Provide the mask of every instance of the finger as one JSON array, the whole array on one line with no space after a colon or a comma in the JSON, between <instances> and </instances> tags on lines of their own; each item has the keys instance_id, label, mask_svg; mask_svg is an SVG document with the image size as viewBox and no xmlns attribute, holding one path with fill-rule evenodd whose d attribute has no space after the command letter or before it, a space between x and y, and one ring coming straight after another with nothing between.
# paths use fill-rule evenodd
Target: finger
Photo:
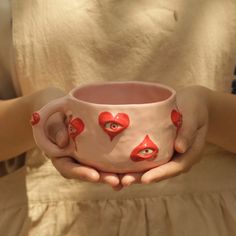
<instances>
[{"instance_id":1,"label":"finger","mask_svg":"<svg viewBox=\"0 0 236 236\"><path fill-rule=\"evenodd\" d=\"M55 141L57 145L61 148L66 147L68 144L69 140L67 130L65 126L63 126L56 134Z\"/></svg>"},{"instance_id":2,"label":"finger","mask_svg":"<svg viewBox=\"0 0 236 236\"><path fill-rule=\"evenodd\" d=\"M182 127L178 130L177 137L176 137L174 146L176 151L180 153L183 153L187 151L188 149L192 144L195 138L196 134L196 132L197 128L192 124L187 123L185 122Z\"/></svg>"},{"instance_id":3,"label":"finger","mask_svg":"<svg viewBox=\"0 0 236 236\"><path fill-rule=\"evenodd\" d=\"M128 173L126 174L122 177L121 182L124 187L127 187L131 185L131 184L140 183L141 178L143 174L144 173Z\"/></svg>"},{"instance_id":4,"label":"finger","mask_svg":"<svg viewBox=\"0 0 236 236\"><path fill-rule=\"evenodd\" d=\"M57 170L58 170L63 177L70 179L78 179L91 182L98 182L100 177L99 172L94 169L90 167L82 165L80 165L77 161L70 157L54 157L56 158L51 158L52 161Z\"/></svg>"},{"instance_id":5,"label":"finger","mask_svg":"<svg viewBox=\"0 0 236 236\"><path fill-rule=\"evenodd\" d=\"M176 176L180 174L188 171L192 166L194 164L199 160L199 156L202 151L203 147L205 143L206 127L201 127L197 132L197 134L192 146L191 147L187 152L181 155L179 155L175 157L169 162L161 166L152 169L148 171L142 176L141 181L143 183L150 183L154 181L156 182L172 177Z\"/></svg>"},{"instance_id":6,"label":"finger","mask_svg":"<svg viewBox=\"0 0 236 236\"><path fill-rule=\"evenodd\" d=\"M62 148L68 145L69 140L68 135L67 128L65 122L65 116L63 113L59 112L57 112L48 119L46 127L48 138L49 136L49 139L60 147Z\"/></svg>"},{"instance_id":7,"label":"finger","mask_svg":"<svg viewBox=\"0 0 236 236\"><path fill-rule=\"evenodd\" d=\"M123 185L121 184L116 185L118 186L112 187L114 191L119 191L123 189Z\"/></svg>"},{"instance_id":8,"label":"finger","mask_svg":"<svg viewBox=\"0 0 236 236\"><path fill-rule=\"evenodd\" d=\"M175 157L169 162L163 165L150 170L144 174L141 178L141 182L147 184L148 184L155 181L156 182L172 177L176 176L183 172L183 156L176 158ZM185 155L184 153L183 155Z\"/></svg>"},{"instance_id":9,"label":"finger","mask_svg":"<svg viewBox=\"0 0 236 236\"><path fill-rule=\"evenodd\" d=\"M111 186L111 187L115 187L119 185L120 184L120 180L117 174L112 173L100 172L100 182L106 183L107 184Z\"/></svg>"}]
</instances>

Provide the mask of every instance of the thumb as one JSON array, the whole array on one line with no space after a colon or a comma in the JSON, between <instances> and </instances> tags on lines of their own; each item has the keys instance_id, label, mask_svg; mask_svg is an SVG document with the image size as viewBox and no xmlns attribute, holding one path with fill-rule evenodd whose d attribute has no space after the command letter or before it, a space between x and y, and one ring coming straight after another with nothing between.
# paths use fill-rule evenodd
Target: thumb
<instances>
[{"instance_id":1,"label":"thumb","mask_svg":"<svg viewBox=\"0 0 236 236\"><path fill-rule=\"evenodd\" d=\"M47 122L46 127L47 133L50 140L56 144L61 148L65 147L68 143L69 139L68 136L67 127L64 121L64 114L58 113L56 113L50 117Z\"/></svg>"},{"instance_id":2,"label":"thumb","mask_svg":"<svg viewBox=\"0 0 236 236\"><path fill-rule=\"evenodd\" d=\"M196 129L192 126L184 124L178 131L177 136L178 137L176 137L174 146L176 151L179 153L185 153L191 146L195 138L196 133Z\"/></svg>"},{"instance_id":3,"label":"thumb","mask_svg":"<svg viewBox=\"0 0 236 236\"><path fill-rule=\"evenodd\" d=\"M63 127L56 133L55 140L57 145L61 148L65 147L66 145L67 147L68 141L68 136L67 131L65 127Z\"/></svg>"}]
</instances>

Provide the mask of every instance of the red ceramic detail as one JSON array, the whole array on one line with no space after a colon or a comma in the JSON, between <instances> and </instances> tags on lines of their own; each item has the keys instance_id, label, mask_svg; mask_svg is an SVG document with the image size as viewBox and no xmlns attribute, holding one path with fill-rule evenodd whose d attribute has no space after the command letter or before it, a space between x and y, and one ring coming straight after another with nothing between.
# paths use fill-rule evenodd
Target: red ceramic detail
<instances>
[{"instance_id":1,"label":"red ceramic detail","mask_svg":"<svg viewBox=\"0 0 236 236\"><path fill-rule=\"evenodd\" d=\"M130 156L132 160L136 162L140 161L149 160L153 160L157 158L157 155L159 150L156 144L150 139L148 135L146 135L143 141L136 147L135 147Z\"/></svg>"},{"instance_id":2,"label":"red ceramic detail","mask_svg":"<svg viewBox=\"0 0 236 236\"><path fill-rule=\"evenodd\" d=\"M84 129L84 125L83 121L79 118L74 118L75 119L71 119L69 122L68 129L69 131L69 135L74 141L75 139Z\"/></svg>"},{"instance_id":3,"label":"red ceramic detail","mask_svg":"<svg viewBox=\"0 0 236 236\"><path fill-rule=\"evenodd\" d=\"M124 113L118 113L114 116L109 112L102 112L99 116L99 123L102 128L109 136L111 140L112 141L114 137L120 133L129 126L129 122L130 123L128 115Z\"/></svg>"},{"instance_id":4,"label":"red ceramic detail","mask_svg":"<svg viewBox=\"0 0 236 236\"><path fill-rule=\"evenodd\" d=\"M40 120L40 116L38 112L34 112L31 117L31 118L30 122L32 126L37 124Z\"/></svg>"},{"instance_id":5,"label":"red ceramic detail","mask_svg":"<svg viewBox=\"0 0 236 236\"><path fill-rule=\"evenodd\" d=\"M182 114L176 110L172 110L171 115L171 119L174 125L178 128L180 128L182 125Z\"/></svg>"},{"instance_id":6,"label":"red ceramic detail","mask_svg":"<svg viewBox=\"0 0 236 236\"><path fill-rule=\"evenodd\" d=\"M84 125L83 121L79 118L74 118L73 120L71 115L69 122L68 127L68 129L69 135L72 139L74 143L75 147L76 152L77 151L77 147L75 139L84 129Z\"/></svg>"}]
</instances>

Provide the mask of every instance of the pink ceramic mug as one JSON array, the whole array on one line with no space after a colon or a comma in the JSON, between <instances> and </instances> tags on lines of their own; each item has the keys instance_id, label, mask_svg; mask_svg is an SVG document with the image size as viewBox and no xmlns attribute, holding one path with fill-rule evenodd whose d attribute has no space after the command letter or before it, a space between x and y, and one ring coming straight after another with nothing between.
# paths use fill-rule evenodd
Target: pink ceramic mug
<instances>
[{"instance_id":1,"label":"pink ceramic mug","mask_svg":"<svg viewBox=\"0 0 236 236\"><path fill-rule=\"evenodd\" d=\"M144 171L163 164L169 161L173 155L174 147L174 141L176 134L182 123L182 116L177 108L176 101L176 94L173 89L157 83L137 82L111 82L107 83L91 84L75 88L66 96L55 100L46 105L40 110L33 113L31 121L34 137L37 145L49 156L70 156L82 163L102 171L120 173L135 172ZM68 133L70 140L68 146L62 149L50 141L45 132L45 124L48 118L56 112L63 112L67 117L69 121L68 126Z\"/></svg>"}]
</instances>

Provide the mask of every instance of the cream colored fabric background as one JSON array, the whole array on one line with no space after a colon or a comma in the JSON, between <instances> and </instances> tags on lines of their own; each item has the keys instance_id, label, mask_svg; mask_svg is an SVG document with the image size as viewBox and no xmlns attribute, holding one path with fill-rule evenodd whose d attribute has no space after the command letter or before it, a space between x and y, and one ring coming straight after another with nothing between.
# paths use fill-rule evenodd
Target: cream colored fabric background
<instances>
[{"instance_id":1,"label":"cream colored fabric background","mask_svg":"<svg viewBox=\"0 0 236 236\"><path fill-rule=\"evenodd\" d=\"M137 80L160 81L171 86L178 87L198 83L214 89L227 90L230 86L233 68L235 61L233 57L235 50L235 0L206 0L202 1L190 0L167 1L147 0L120 1L110 0L99 1L77 0L60 0L56 2L52 0L35 1L26 0L24 1L14 1L13 13L15 18L13 26L17 68L17 74L23 94L51 85L70 90L74 85L96 81L113 80Z\"/></svg>"},{"instance_id":2,"label":"cream colored fabric background","mask_svg":"<svg viewBox=\"0 0 236 236\"><path fill-rule=\"evenodd\" d=\"M78 0L13 0L13 31L15 66L15 79L19 84L23 95L51 85L59 87L68 91L77 85L95 81L126 80L136 80L155 81L167 84L177 89L192 84L199 84L222 91L229 91L236 59L236 47L234 43L236 34L236 0L210 0L200 1L192 0L162 1L150 0L122 1L108 0L100 1ZM0 235L9 236L35 235L56 236L73 235L86 236L141 235L190 236L236 236L236 156L213 146L208 145L203 153L204 159L188 173L159 183L145 186L136 185L116 193L107 186L63 179L37 149L29 151L27 166L13 174L6 176L0 182L0 200L1 204L0 210L5 213L0 219Z\"/></svg>"}]
</instances>

